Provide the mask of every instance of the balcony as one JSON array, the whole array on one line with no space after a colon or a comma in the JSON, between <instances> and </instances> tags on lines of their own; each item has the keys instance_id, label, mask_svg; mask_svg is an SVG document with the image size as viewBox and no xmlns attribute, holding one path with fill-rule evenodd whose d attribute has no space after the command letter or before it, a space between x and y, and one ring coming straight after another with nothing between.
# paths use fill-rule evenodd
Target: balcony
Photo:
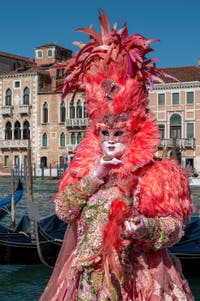
<instances>
[{"instance_id":1,"label":"balcony","mask_svg":"<svg viewBox=\"0 0 200 301\"><path fill-rule=\"evenodd\" d=\"M4 116L11 116L12 114L12 106L3 106L1 109L1 114Z\"/></svg>"},{"instance_id":2,"label":"balcony","mask_svg":"<svg viewBox=\"0 0 200 301\"><path fill-rule=\"evenodd\" d=\"M193 138L178 138L173 141L173 139L161 139L161 142L159 148L171 148L175 146L175 145L182 150L187 149L195 149L195 139Z\"/></svg>"},{"instance_id":3,"label":"balcony","mask_svg":"<svg viewBox=\"0 0 200 301\"><path fill-rule=\"evenodd\" d=\"M29 115L30 113L30 106L28 105L20 105L19 108L19 113L22 115Z\"/></svg>"},{"instance_id":4,"label":"balcony","mask_svg":"<svg viewBox=\"0 0 200 301\"><path fill-rule=\"evenodd\" d=\"M83 128L81 127L86 128L88 125L88 118L72 118L70 119L66 119L65 124L66 128Z\"/></svg>"},{"instance_id":5,"label":"balcony","mask_svg":"<svg viewBox=\"0 0 200 301\"><path fill-rule=\"evenodd\" d=\"M0 140L0 149L27 149L28 145L28 140Z\"/></svg>"}]
</instances>

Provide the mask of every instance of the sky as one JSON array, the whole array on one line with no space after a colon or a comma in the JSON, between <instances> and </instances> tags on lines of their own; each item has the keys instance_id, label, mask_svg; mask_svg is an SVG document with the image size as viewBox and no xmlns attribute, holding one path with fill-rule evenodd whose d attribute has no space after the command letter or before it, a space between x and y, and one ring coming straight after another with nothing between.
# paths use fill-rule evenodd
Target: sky
<instances>
[{"instance_id":1,"label":"sky","mask_svg":"<svg viewBox=\"0 0 200 301\"><path fill-rule=\"evenodd\" d=\"M74 53L79 49L73 45L73 41L88 41L88 36L83 33L78 33L74 31L81 27L88 27L91 23L96 31L100 31L98 9L102 8L109 17L111 26L117 21L119 29L126 21L129 34L139 33L149 39L154 38L158 38L160 42L156 42L151 45L154 51L150 53L148 57L156 57L160 60L156 65L161 68L167 67L190 66L197 66L200 55L200 0L185 1L181 0L154 0L150 1L142 0L60 0L56 1L46 0L12 0L1 2L0 11L0 51L32 58L34 58L34 51L36 47L49 43L55 43L66 48L71 49Z\"/></svg>"}]
</instances>

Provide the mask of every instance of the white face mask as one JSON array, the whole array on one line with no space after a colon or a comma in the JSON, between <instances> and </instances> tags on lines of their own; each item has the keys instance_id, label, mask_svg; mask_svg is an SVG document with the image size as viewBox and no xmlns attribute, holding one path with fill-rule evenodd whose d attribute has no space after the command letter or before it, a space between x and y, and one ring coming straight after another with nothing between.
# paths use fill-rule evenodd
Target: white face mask
<instances>
[{"instance_id":1,"label":"white face mask","mask_svg":"<svg viewBox=\"0 0 200 301\"><path fill-rule=\"evenodd\" d=\"M109 141L106 140L102 142L102 148L105 155L111 156L116 158L120 158L123 154L127 146L127 145L124 144L120 142L117 142Z\"/></svg>"}]
</instances>

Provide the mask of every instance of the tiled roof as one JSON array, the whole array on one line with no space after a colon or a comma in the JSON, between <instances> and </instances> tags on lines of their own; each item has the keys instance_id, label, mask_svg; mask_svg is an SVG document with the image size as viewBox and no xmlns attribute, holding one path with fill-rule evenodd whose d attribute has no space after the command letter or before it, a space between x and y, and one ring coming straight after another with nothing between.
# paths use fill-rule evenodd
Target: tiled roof
<instances>
[{"instance_id":1,"label":"tiled roof","mask_svg":"<svg viewBox=\"0 0 200 301\"><path fill-rule=\"evenodd\" d=\"M63 49L70 50L66 48L55 43L48 43L40 46L35 47L35 49L44 48L53 47L57 47Z\"/></svg>"},{"instance_id":2,"label":"tiled roof","mask_svg":"<svg viewBox=\"0 0 200 301\"><path fill-rule=\"evenodd\" d=\"M162 70L166 73L176 78L177 78L177 80L181 82L185 82L200 81L200 66L186 66L184 67L176 67L164 68L160 69ZM169 79L169 78L164 81L168 83L172 82L176 82L172 79Z\"/></svg>"},{"instance_id":3,"label":"tiled roof","mask_svg":"<svg viewBox=\"0 0 200 301\"><path fill-rule=\"evenodd\" d=\"M38 72L36 73L48 74L49 76L49 72L48 71L41 68L35 65L36 66L32 66L25 69L21 68L23 69L18 69L10 71L6 71L6 72L0 74L0 76L13 75L20 74L24 74Z\"/></svg>"},{"instance_id":4,"label":"tiled roof","mask_svg":"<svg viewBox=\"0 0 200 301\"><path fill-rule=\"evenodd\" d=\"M10 58L17 59L29 62L29 61L33 61L33 59L31 58L29 58L13 54L12 54L5 52L0 52L0 56Z\"/></svg>"}]
</instances>

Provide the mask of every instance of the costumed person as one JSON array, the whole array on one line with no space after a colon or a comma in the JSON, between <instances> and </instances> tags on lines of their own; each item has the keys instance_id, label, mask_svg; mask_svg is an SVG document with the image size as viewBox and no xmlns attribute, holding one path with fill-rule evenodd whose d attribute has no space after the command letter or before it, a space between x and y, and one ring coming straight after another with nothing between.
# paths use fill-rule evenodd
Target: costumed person
<instances>
[{"instance_id":1,"label":"costumed person","mask_svg":"<svg viewBox=\"0 0 200 301\"><path fill-rule=\"evenodd\" d=\"M68 301L120 301L147 301L194 300L188 284L182 273L180 264L176 264L167 249L181 239L184 231L184 221L189 218L192 211L192 205L187 175L178 162L174 159L156 159L155 154L160 143L158 127L154 116L149 110L147 100L148 88L152 88L154 80L162 82L166 75L154 65L154 59L147 59L146 55L152 50L150 44L156 40L149 40L138 34L128 35L126 23L117 31L116 23L111 30L107 15L100 9L101 35L91 27L78 29L90 36L90 42L86 44L78 43L80 50L73 58L56 67L66 68L66 75L62 88L64 98L68 92L81 89L85 91L89 124L84 137L78 146L73 159L65 173L59 186L59 190L54 199L56 212L59 218L68 223L64 241L51 277L39 301L63 300Z\"/></svg>"}]
</instances>

